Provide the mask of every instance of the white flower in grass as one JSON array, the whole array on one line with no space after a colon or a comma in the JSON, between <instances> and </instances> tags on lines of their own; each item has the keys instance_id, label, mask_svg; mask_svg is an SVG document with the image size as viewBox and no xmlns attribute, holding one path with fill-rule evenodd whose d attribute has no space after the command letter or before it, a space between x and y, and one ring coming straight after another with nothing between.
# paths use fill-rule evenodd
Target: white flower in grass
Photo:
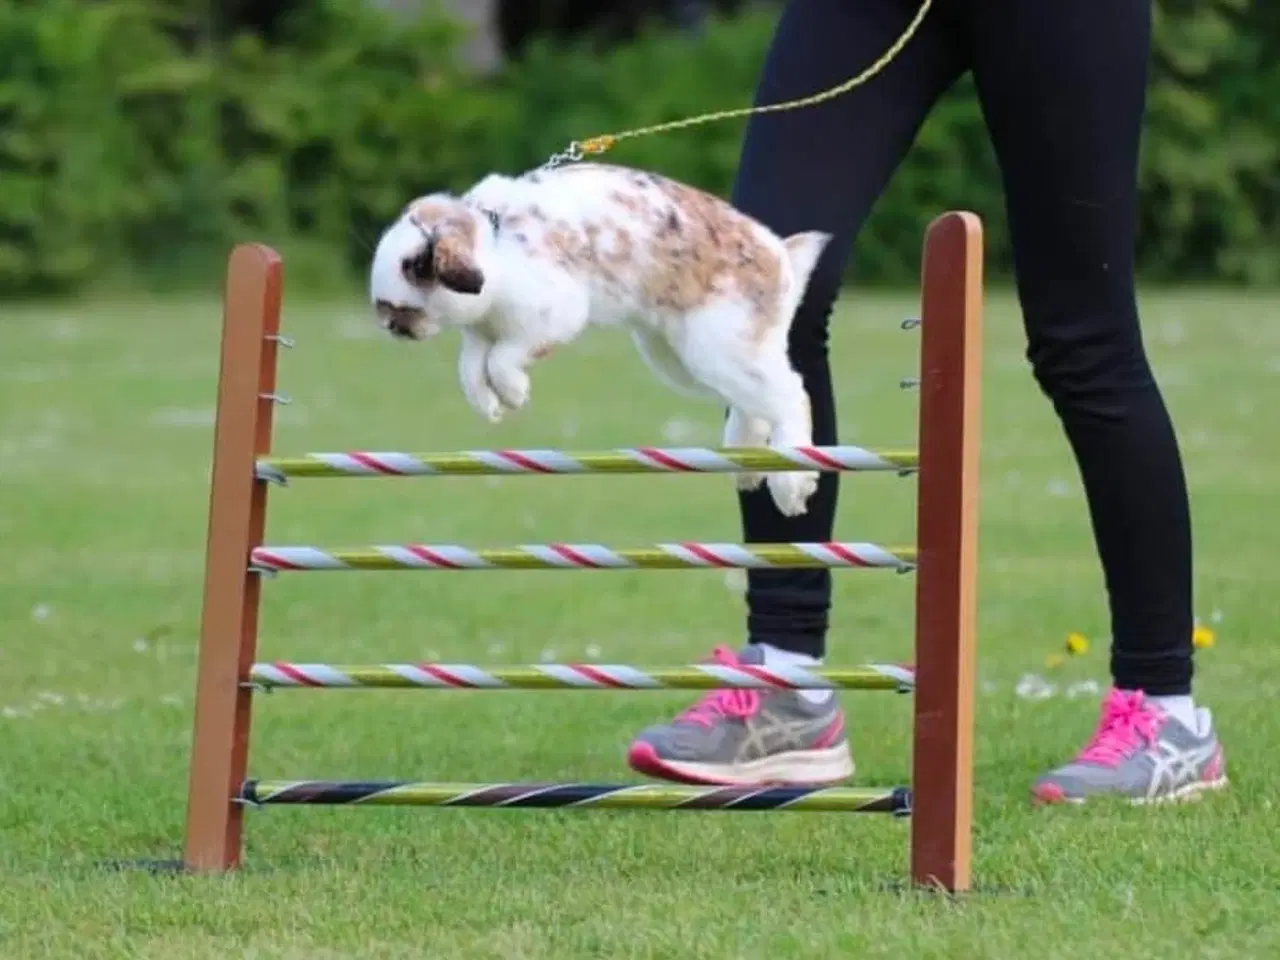
<instances>
[{"instance_id":1,"label":"white flower in grass","mask_svg":"<svg viewBox=\"0 0 1280 960\"><path fill-rule=\"evenodd\" d=\"M544 663L552 663L556 661L556 651L551 648L545 648L540 654L540 661Z\"/></svg>"},{"instance_id":2,"label":"white flower in grass","mask_svg":"<svg viewBox=\"0 0 1280 960\"><path fill-rule=\"evenodd\" d=\"M41 603L32 608L31 617L35 622L44 622L52 615L52 608L47 604Z\"/></svg>"},{"instance_id":3,"label":"white flower in grass","mask_svg":"<svg viewBox=\"0 0 1280 960\"><path fill-rule=\"evenodd\" d=\"M601 648L597 645L593 644L589 644L585 650L585 655L588 660L597 661L601 658L602 654Z\"/></svg>"},{"instance_id":4,"label":"white flower in grass","mask_svg":"<svg viewBox=\"0 0 1280 960\"><path fill-rule=\"evenodd\" d=\"M1053 478L1047 485L1046 489L1048 494L1055 497L1067 497L1070 493L1070 486L1066 481L1058 478Z\"/></svg>"},{"instance_id":5,"label":"white flower in grass","mask_svg":"<svg viewBox=\"0 0 1280 960\"><path fill-rule=\"evenodd\" d=\"M1097 696L1100 692L1100 687L1097 681L1091 679L1074 683L1067 687L1065 694L1067 698L1072 699L1083 696Z\"/></svg>"},{"instance_id":6,"label":"white flower in grass","mask_svg":"<svg viewBox=\"0 0 1280 960\"><path fill-rule=\"evenodd\" d=\"M1016 695L1021 699L1036 700L1048 699L1056 694L1056 686L1048 683L1039 674L1024 674L1019 680L1015 688Z\"/></svg>"}]
</instances>

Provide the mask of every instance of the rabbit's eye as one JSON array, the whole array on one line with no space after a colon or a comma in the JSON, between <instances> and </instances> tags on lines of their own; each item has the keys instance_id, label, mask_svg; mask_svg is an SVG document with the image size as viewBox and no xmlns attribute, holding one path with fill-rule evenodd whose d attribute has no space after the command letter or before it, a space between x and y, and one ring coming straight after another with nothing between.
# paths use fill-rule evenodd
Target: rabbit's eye
<instances>
[{"instance_id":1,"label":"rabbit's eye","mask_svg":"<svg viewBox=\"0 0 1280 960\"><path fill-rule=\"evenodd\" d=\"M407 280L417 283L423 283L431 280L433 275L432 252L429 247L413 257L407 257L402 260L402 271Z\"/></svg>"}]
</instances>

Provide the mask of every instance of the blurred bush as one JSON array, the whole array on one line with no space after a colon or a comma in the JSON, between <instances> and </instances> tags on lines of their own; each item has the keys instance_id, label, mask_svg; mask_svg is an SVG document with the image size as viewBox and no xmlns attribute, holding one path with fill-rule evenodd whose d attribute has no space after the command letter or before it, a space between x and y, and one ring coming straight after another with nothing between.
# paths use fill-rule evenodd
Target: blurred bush
<instances>
[{"instance_id":1,"label":"blurred bush","mask_svg":"<svg viewBox=\"0 0 1280 960\"><path fill-rule=\"evenodd\" d=\"M218 4L163 0L0 0L0 293L70 291L118 275L147 284L213 281L230 242L259 238L285 251L293 278L357 277L379 228L416 192L463 187L491 169L515 171L537 164L574 138L748 103L776 13L762 10L714 22L695 35L651 31L620 47L536 41L517 62L493 75L475 78L453 60L458 28L436 17L413 20L383 12L366 0L294 1L268 37L213 21ZM1280 278L1280 6L1268 0L1160 0L1155 73L1143 158L1140 268L1148 279L1264 283ZM861 283L911 282L916 274L922 227L939 210L963 205L988 217L992 275L1007 275L1009 264L998 176L971 87L966 81L939 106L860 239L854 270ZM743 123L723 122L618 146L610 159L654 169L724 194L732 180Z\"/></svg>"}]
</instances>

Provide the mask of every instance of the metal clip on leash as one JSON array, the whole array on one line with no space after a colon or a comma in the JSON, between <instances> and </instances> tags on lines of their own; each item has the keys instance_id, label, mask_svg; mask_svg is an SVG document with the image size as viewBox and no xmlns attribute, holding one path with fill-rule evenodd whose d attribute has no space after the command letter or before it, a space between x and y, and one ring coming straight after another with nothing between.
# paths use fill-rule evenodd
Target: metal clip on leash
<instances>
[{"instance_id":1,"label":"metal clip on leash","mask_svg":"<svg viewBox=\"0 0 1280 960\"><path fill-rule=\"evenodd\" d=\"M569 144L567 149L554 154L542 165L541 169L546 170L553 169L567 163L580 161L584 155L583 149L580 143L574 141Z\"/></svg>"}]
</instances>

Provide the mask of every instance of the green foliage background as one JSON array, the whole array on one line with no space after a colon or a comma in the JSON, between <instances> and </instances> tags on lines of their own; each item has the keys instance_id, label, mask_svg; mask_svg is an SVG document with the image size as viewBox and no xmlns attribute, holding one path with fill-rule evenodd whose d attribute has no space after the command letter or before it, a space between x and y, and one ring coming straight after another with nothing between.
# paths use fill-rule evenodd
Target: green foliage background
<instances>
[{"instance_id":1,"label":"green foliage background","mask_svg":"<svg viewBox=\"0 0 1280 960\"><path fill-rule=\"evenodd\" d=\"M370 239L409 195L441 187L462 188L490 169L518 170L535 164L576 137L748 103L776 14L761 10L716 22L700 36L650 32L633 43L607 50L538 43L521 60L490 76L476 77L455 62L459 30L440 18L393 19L364 0L315 0L285 26L283 41L268 46L252 34L214 34L203 11L180 0L0 0L0 294L73 292L107 282L170 285L212 281L231 242L256 238L285 250L293 278L316 283L359 276ZM1280 8L1270 0L1157 0L1157 50L1143 158L1140 269L1146 280L1270 284L1280 280ZM861 237L853 269L862 283L902 283L914 280L922 225L942 208L965 206L988 217L992 274L1008 275L999 180L970 85L962 83L937 109ZM626 145L613 156L726 194L732 178L743 124L729 121Z\"/></svg>"}]
</instances>

